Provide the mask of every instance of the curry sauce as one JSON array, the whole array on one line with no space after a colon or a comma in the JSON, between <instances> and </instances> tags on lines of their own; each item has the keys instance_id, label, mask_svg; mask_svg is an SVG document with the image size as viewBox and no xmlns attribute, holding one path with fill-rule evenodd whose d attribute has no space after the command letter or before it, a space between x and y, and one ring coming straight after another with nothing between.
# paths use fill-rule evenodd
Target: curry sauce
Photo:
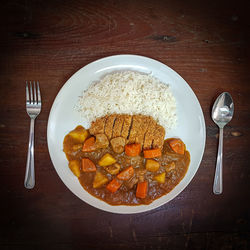
<instances>
[{"instance_id":1,"label":"curry sauce","mask_svg":"<svg viewBox=\"0 0 250 250\"><path fill-rule=\"evenodd\" d=\"M190 155L184 146L184 153L177 153L172 149L171 145L173 138L163 141L161 151L161 156L150 159L145 159L142 151L136 156L128 156L124 151L121 153L116 153L110 143L104 148L98 148L90 152L82 151L83 145L87 138L91 136L88 130L86 130L80 125L64 137L63 149L69 162L76 162L78 166L76 171L71 168L77 177L81 185L87 192L111 205L135 205L148 204L171 191L183 178L187 172L190 161ZM100 166L100 160L107 154L111 155L119 168L119 173L127 169L132 166L133 174L129 180L121 181L121 186L117 191L111 192L107 189L107 185L114 179L117 178L117 174L111 174L106 167ZM136 191L141 180L147 183L147 190L145 198L140 198L136 196ZM83 171L81 164L82 160L86 158L95 164L95 170L88 172ZM97 173L104 177L104 184L97 188L92 187L94 180ZM149 169L146 162L150 163L154 163L156 167L155 169ZM80 133L80 137L76 135Z\"/></svg>"}]
</instances>

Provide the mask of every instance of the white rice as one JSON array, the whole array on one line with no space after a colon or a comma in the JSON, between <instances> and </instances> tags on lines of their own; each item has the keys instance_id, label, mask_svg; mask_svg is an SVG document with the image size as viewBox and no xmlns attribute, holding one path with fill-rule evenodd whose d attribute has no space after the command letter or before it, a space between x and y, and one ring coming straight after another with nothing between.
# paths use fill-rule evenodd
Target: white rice
<instances>
[{"instance_id":1,"label":"white rice","mask_svg":"<svg viewBox=\"0 0 250 250\"><path fill-rule=\"evenodd\" d=\"M105 75L99 82L92 83L88 89L84 91L77 104L77 108L84 120L90 126L91 122L95 120L99 117L114 113L121 114L137 114L150 115L161 125L165 128L166 132L175 127L177 122L176 111L176 101L168 85L161 82L156 78L149 75L131 71L122 71Z\"/></svg>"}]
</instances>

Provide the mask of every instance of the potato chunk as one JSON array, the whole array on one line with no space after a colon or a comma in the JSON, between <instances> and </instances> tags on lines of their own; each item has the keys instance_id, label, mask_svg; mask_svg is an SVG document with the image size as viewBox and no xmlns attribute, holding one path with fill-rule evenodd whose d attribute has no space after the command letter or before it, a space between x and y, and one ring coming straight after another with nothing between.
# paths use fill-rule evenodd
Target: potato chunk
<instances>
[{"instance_id":1,"label":"potato chunk","mask_svg":"<svg viewBox=\"0 0 250 250\"><path fill-rule=\"evenodd\" d=\"M74 139L80 143L84 142L86 138L87 138L89 134L87 130L83 127L81 126L77 126L76 128L69 133L69 136L73 137Z\"/></svg>"},{"instance_id":2,"label":"potato chunk","mask_svg":"<svg viewBox=\"0 0 250 250\"><path fill-rule=\"evenodd\" d=\"M119 173L120 169L121 166L117 163L116 163L114 164L113 164L109 166L104 167L107 172L112 175L115 175Z\"/></svg>"},{"instance_id":3,"label":"potato chunk","mask_svg":"<svg viewBox=\"0 0 250 250\"><path fill-rule=\"evenodd\" d=\"M80 171L81 173L80 169L81 165L80 161L76 160L73 160L69 162L69 167L74 174L75 176L80 177Z\"/></svg>"},{"instance_id":4,"label":"potato chunk","mask_svg":"<svg viewBox=\"0 0 250 250\"><path fill-rule=\"evenodd\" d=\"M116 161L116 160L111 154L107 153L99 160L99 163L98 161L99 166L103 166L103 167L111 165L115 163Z\"/></svg>"},{"instance_id":5,"label":"potato chunk","mask_svg":"<svg viewBox=\"0 0 250 250\"><path fill-rule=\"evenodd\" d=\"M146 169L151 172L155 172L158 171L158 170L160 166L159 162L155 161L157 160L147 159L146 164Z\"/></svg>"},{"instance_id":6,"label":"potato chunk","mask_svg":"<svg viewBox=\"0 0 250 250\"><path fill-rule=\"evenodd\" d=\"M103 174L101 172L97 171L94 178L93 184L93 188L98 188L102 186L108 182L108 178Z\"/></svg>"},{"instance_id":7,"label":"potato chunk","mask_svg":"<svg viewBox=\"0 0 250 250\"><path fill-rule=\"evenodd\" d=\"M164 172L160 174L155 176L154 179L155 180L159 183L163 184L164 182L165 184L165 179L166 173Z\"/></svg>"}]
</instances>

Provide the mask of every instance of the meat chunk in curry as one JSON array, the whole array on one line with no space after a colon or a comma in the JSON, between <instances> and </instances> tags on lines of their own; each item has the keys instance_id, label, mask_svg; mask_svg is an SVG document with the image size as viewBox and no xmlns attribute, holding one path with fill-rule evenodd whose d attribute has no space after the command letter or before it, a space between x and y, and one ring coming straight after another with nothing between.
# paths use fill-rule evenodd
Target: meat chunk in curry
<instances>
[{"instance_id":1,"label":"meat chunk in curry","mask_svg":"<svg viewBox=\"0 0 250 250\"><path fill-rule=\"evenodd\" d=\"M109 141L107 137L104 133L100 134L96 134L95 139L95 146L97 149L106 148L108 147L109 143Z\"/></svg>"},{"instance_id":2,"label":"meat chunk in curry","mask_svg":"<svg viewBox=\"0 0 250 250\"><path fill-rule=\"evenodd\" d=\"M115 137L117 138L112 138L110 141L112 148L115 153L122 153L124 151L124 147L126 142L125 138L121 137Z\"/></svg>"}]
</instances>

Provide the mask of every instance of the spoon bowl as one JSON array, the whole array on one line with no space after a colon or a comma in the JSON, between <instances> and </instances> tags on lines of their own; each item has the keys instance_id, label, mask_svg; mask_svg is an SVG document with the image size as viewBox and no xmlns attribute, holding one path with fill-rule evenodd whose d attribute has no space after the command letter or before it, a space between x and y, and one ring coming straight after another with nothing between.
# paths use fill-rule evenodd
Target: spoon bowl
<instances>
[{"instance_id":1,"label":"spoon bowl","mask_svg":"<svg viewBox=\"0 0 250 250\"><path fill-rule=\"evenodd\" d=\"M220 127L224 127L228 122L230 122L233 116L234 111L234 107L233 100L231 96L228 92L224 92L220 95L219 95L214 104L212 110L212 118L215 123Z\"/></svg>"}]
</instances>

